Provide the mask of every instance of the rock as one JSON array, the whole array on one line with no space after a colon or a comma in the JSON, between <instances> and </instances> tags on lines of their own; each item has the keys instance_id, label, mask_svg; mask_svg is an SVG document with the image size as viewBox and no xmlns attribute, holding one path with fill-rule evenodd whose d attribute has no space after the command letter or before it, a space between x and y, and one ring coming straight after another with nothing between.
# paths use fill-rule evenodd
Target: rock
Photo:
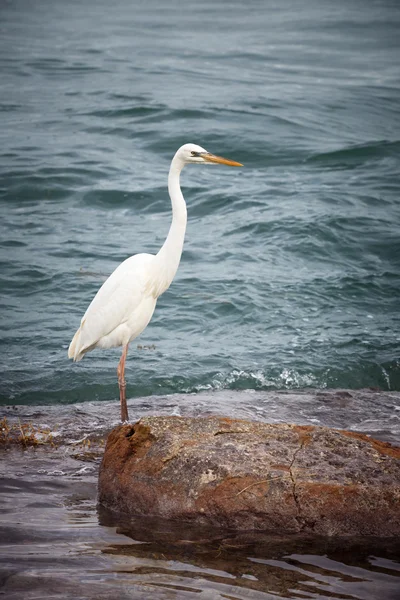
<instances>
[{"instance_id":1,"label":"rock","mask_svg":"<svg viewBox=\"0 0 400 600\"><path fill-rule=\"evenodd\" d=\"M300 533L336 536L348 535L395 536L400 534L400 448L360 434L321 427L262 423L218 417L203 418L147 417L134 424L116 427L109 435L99 474L99 503L117 513L135 516L150 516L236 530L256 530L280 534Z\"/></svg>"}]
</instances>

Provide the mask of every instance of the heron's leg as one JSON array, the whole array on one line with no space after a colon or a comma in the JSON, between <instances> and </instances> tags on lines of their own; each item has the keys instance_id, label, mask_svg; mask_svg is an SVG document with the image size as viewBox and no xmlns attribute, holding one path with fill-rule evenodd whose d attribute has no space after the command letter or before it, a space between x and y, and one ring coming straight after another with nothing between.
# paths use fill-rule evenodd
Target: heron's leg
<instances>
[{"instance_id":1,"label":"heron's leg","mask_svg":"<svg viewBox=\"0 0 400 600\"><path fill-rule=\"evenodd\" d=\"M121 422L128 421L128 412L126 398L126 392L125 369L125 365L128 349L128 344L126 344L123 349L122 355L117 368L118 381L120 394L121 416Z\"/></svg>"}]
</instances>

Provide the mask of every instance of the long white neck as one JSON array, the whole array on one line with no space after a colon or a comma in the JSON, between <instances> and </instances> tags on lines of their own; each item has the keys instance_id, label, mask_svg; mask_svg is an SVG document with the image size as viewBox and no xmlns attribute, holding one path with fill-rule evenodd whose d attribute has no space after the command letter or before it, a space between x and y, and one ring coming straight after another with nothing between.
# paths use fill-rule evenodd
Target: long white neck
<instances>
[{"instance_id":1,"label":"long white neck","mask_svg":"<svg viewBox=\"0 0 400 600\"><path fill-rule=\"evenodd\" d=\"M171 164L168 179L168 189L172 206L172 221L168 235L156 258L157 262L159 281L157 292L157 296L164 292L170 285L176 273L180 262L183 246L187 221L187 213L186 204L180 186L180 174L184 164L175 154Z\"/></svg>"}]
</instances>

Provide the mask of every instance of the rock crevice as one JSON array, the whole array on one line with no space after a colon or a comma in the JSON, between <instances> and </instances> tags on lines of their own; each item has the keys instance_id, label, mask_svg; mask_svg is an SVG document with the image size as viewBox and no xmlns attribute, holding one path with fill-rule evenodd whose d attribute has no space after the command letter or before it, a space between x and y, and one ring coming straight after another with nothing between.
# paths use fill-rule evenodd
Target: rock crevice
<instances>
[{"instance_id":1,"label":"rock crevice","mask_svg":"<svg viewBox=\"0 0 400 600\"><path fill-rule=\"evenodd\" d=\"M294 471L294 465L298 454L303 448L305 442L304 439L300 441L300 446L294 451L293 457L289 466L289 472L293 487L292 488L292 492L294 501L296 505L298 513L297 519L302 530L304 528L305 524L302 514L299 498L296 492L296 479Z\"/></svg>"}]
</instances>

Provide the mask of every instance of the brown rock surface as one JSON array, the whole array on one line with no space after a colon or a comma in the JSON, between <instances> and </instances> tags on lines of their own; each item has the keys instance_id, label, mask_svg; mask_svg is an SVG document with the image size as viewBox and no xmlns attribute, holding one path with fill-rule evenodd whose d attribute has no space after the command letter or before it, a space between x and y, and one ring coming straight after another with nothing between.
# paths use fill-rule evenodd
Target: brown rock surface
<instances>
[{"instance_id":1,"label":"brown rock surface","mask_svg":"<svg viewBox=\"0 0 400 600\"><path fill-rule=\"evenodd\" d=\"M160 417L145 417L134 425L119 426L110 433L99 474L99 503L115 512L137 516L144 515L238 530L258 530L277 533L310 533L326 535L359 535L392 536L400 534L400 449L362 434L321 427L262 423L218 417L202 418Z\"/></svg>"}]
</instances>

